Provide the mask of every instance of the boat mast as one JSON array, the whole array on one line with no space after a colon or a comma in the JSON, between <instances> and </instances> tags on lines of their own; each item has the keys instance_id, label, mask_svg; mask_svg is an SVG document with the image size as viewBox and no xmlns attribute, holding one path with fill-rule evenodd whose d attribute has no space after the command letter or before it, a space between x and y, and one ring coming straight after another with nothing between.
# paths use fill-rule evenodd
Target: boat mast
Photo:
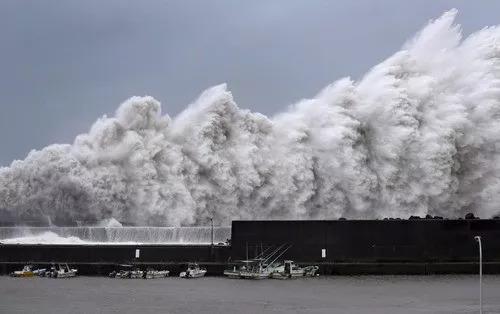
<instances>
[{"instance_id":1,"label":"boat mast","mask_svg":"<svg viewBox=\"0 0 500 314\"><path fill-rule=\"evenodd\" d=\"M266 269L271 265L279 258L289 249L294 245L292 244L291 243L288 247L284 248L284 249L272 262L267 265L265 269Z\"/></svg>"}]
</instances>

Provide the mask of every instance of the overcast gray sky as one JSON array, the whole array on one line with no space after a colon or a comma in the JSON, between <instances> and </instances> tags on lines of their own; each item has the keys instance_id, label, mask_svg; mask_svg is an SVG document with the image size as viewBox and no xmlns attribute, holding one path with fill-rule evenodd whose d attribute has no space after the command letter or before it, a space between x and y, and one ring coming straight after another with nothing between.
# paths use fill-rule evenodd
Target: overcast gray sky
<instances>
[{"instance_id":1,"label":"overcast gray sky","mask_svg":"<svg viewBox=\"0 0 500 314\"><path fill-rule=\"evenodd\" d=\"M16 0L0 0L0 165L8 166L13 159L22 159L33 148L38 149L53 143L71 143L76 135L86 131L95 120L104 114L111 115L122 101L133 95L152 95L163 103L163 111L175 116L206 88L226 81L239 106L270 115L283 110L291 103L314 94L327 84L344 76L358 78L371 67L394 52L429 20L454 7L459 9L458 20L467 34L486 26L500 24L500 1L395 1L383 0L290 1L113 1L91 0L80 1Z\"/></svg>"}]
</instances>

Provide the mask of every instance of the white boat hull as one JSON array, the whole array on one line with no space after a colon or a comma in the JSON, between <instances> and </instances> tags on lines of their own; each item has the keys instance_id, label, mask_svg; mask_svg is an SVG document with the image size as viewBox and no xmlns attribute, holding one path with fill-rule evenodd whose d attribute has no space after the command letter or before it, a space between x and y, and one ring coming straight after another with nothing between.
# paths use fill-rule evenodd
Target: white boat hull
<instances>
[{"instance_id":1,"label":"white boat hull","mask_svg":"<svg viewBox=\"0 0 500 314\"><path fill-rule=\"evenodd\" d=\"M145 276L144 275L143 271L132 271L130 274L130 278L133 279L141 279Z\"/></svg>"},{"instance_id":2,"label":"white boat hull","mask_svg":"<svg viewBox=\"0 0 500 314\"><path fill-rule=\"evenodd\" d=\"M260 272L247 272L244 271L240 272L240 278L245 279L255 279L259 280L262 279L266 279L270 277L270 273L266 272L258 273Z\"/></svg>"},{"instance_id":3,"label":"white boat hull","mask_svg":"<svg viewBox=\"0 0 500 314\"><path fill-rule=\"evenodd\" d=\"M167 278L169 274L169 271L148 271L146 274L146 279Z\"/></svg>"},{"instance_id":4,"label":"white boat hull","mask_svg":"<svg viewBox=\"0 0 500 314\"><path fill-rule=\"evenodd\" d=\"M73 269L71 271L63 272L56 272L55 277L56 278L69 278L76 277L77 273L77 271Z\"/></svg>"},{"instance_id":5,"label":"white boat hull","mask_svg":"<svg viewBox=\"0 0 500 314\"><path fill-rule=\"evenodd\" d=\"M299 278L304 277L304 272L302 271L296 271L298 272L293 272L288 274L283 272L274 272L271 274L271 278L276 279L284 279Z\"/></svg>"},{"instance_id":6,"label":"white boat hull","mask_svg":"<svg viewBox=\"0 0 500 314\"><path fill-rule=\"evenodd\" d=\"M240 272L238 271L229 270L225 270L223 274L227 277L231 279L237 279L241 278L240 276Z\"/></svg>"},{"instance_id":7,"label":"white boat hull","mask_svg":"<svg viewBox=\"0 0 500 314\"><path fill-rule=\"evenodd\" d=\"M206 270L199 270L199 271L192 272L194 271L188 272L181 272L180 275L181 278L199 278L205 276L206 272Z\"/></svg>"}]
</instances>

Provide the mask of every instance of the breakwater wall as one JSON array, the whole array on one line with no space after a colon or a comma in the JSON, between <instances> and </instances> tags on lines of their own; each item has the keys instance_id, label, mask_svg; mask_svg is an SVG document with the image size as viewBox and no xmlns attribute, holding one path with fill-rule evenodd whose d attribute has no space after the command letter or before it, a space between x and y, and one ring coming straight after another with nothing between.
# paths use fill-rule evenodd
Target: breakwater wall
<instances>
[{"instance_id":1,"label":"breakwater wall","mask_svg":"<svg viewBox=\"0 0 500 314\"><path fill-rule=\"evenodd\" d=\"M232 221L230 245L188 244L72 244L61 245L41 244L0 244L0 271L6 272L25 263L46 264L53 262L65 262L78 266L84 274L102 274L118 264L133 264L143 267L167 267L174 270L180 269L190 262L197 262L206 266L212 275L220 275L225 267L229 267L239 260L253 257L264 251L286 244L291 246L278 260L291 259L301 264L314 264L319 265L323 274L421 274L474 273L478 272L478 246L473 236L481 236L483 243L484 272L500 274L500 219L459 219L455 220L437 219L414 219L412 220L340 220L310 221Z\"/></svg>"}]
</instances>

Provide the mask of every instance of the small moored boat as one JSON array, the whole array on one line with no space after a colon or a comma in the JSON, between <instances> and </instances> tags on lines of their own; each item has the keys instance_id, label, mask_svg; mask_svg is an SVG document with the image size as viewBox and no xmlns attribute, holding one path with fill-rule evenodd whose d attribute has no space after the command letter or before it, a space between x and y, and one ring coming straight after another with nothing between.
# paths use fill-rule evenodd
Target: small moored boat
<instances>
[{"instance_id":1,"label":"small moored boat","mask_svg":"<svg viewBox=\"0 0 500 314\"><path fill-rule=\"evenodd\" d=\"M205 276L205 275L207 271L205 268L201 268L197 263L189 263L186 271L180 273L180 277L183 278L197 278Z\"/></svg>"},{"instance_id":2,"label":"small moored boat","mask_svg":"<svg viewBox=\"0 0 500 314\"><path fill-rule=\"evenodd\" d=\"M127 264L119 264L117 268L107 275L111 278L115 278L126 279L131 277L132 267L134 266Z\"/></svg>"},{"instance_id":3,"label":"small moored boat","mask_svg":"<svg viewBox=\"0 0 500 314\"><path fill-rule=\"evenodd\" d=\"M320 275L318 273L319 267L314 265L315 266L308 266L304 267L304 276L307 277L315 277Z\"/></svg>"},{"instance_id":4,"label":"small moored boat","mask_svg":"<svg viewBox=\"0 0 500 314\"><path fill-rule=\"evenodd\" d=\"M13 277L28 277L41 276L44 274L46 270L44 269L33 269L35 268L31 265L25 265L22 270L18 271L15 271L10 274Z\"/></svg>"},{"instance_id":5,"label":"small moored boat","mask_svg":"<svg viewBox=\"0 0 500 314\"><path fill-rule=\"evenodd\" d=\"M63 264L53 265L45 274L46 277L55 278L67 278L76 277L78 270L76 269L70 268L66 262L65 264Z\"/></svg>"},{"instance_id":6,"label":"small moored boat","mask_svg":"<svg viewBox=\"0 0 500 314\"><path fill-rule=\"evenodd\" d=\"M136 269L129 272L129 277L127 278L134 279L139 279L144 278L145 272L139 269Z\"/></svg>"},{"instance_id":7,"label":"small moored boat","mask_svg":"<svg viewBox=\"0 0 500 314\"><path fill-rule=\"evenodd\" d=\"M164 278L168 277L170 272L167 270L159 270L149 269L146 271L145 278L147 279Z\"/></svg>"},{"instance_id":8,"label":"small moored boat","mask_svg":"<svg viewBox=\"0 0 500 314\"><path fill-rule=\"evenodd\" d=\"M111 278L128 279L142 279L142 278L146 279L147 277L147 272L139 269L139 268L133 265L125 264L120 264L118 268L110 273L108 276Z\"/></svg>"}]
</instances>

